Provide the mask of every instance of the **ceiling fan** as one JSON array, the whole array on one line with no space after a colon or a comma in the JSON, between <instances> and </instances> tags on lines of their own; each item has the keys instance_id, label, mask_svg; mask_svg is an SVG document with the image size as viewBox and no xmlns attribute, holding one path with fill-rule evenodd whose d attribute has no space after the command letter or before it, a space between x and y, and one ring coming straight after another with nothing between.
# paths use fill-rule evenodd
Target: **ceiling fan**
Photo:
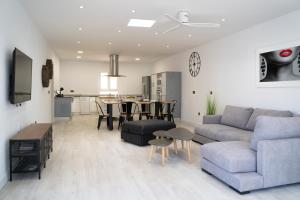
<instances>
[{"instance_id":1,"label":"ceiling fan","mask_svg":"<svg viewBox=\"0 0 300 200\"><path fill-rule=\"evenodd\" d=\"M168 29L162 33L165 34L169 32L173 31L181 27L182 26L194 27L199 28L216 28L220 27L220 24L216 23L197 23L191 22L189 21L190 13L187 11L183 10L178 12L177 18L175 18L167 14L165 14L165 18L166 17L170 20L176 23L177 23L177 25Z\"/></svg>"}]
</instances>

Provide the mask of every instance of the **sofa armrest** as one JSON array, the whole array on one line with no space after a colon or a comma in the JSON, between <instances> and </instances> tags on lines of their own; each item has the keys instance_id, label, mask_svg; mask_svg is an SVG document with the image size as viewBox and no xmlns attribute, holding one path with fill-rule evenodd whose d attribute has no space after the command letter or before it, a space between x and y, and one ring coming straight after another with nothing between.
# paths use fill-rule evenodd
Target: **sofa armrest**
<instances>
[{"instance_id":1,"label":"sofa armrest","mask_svg":"<svg viewBox=\"0 0 300 200\"><path fill-rule=\"evenodd\" d=\"M220 124L222 116L223 115L207 115L203 116L203 124Z\"/></svg>"},{"instance_id":2,"label":"sofa armrest","mask_svg":"<svg viewBox=\"0 0 300 200\"><path fill-rule=\"evenodd\" d=\"M258 141L257 158L257 172L263 176L264 180L264 187L269 187L282 185L295 183L300 182L300 138L291 138L287 139L269 140Z\"/></svg>"}]
</instances>

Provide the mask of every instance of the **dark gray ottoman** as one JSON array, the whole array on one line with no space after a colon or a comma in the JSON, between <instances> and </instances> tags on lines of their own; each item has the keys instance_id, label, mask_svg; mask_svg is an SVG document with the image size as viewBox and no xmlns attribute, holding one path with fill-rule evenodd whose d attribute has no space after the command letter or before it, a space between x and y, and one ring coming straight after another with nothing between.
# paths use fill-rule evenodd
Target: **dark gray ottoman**
<instances>
[{"instance_id":1,"label":"dark gray ottoman","mask_svg":"<svg viewBox=\"0 0 300 200\"><path fill-rule=\"evenodd\" d=\"M148 145L148 141L154 139L155 137L152 133L159 130L168 130L176 127L176 125L172 122L161 120L141 120L139 121L132 121L124 123L122 127L121 136L122 139L127 142L141 146L143 146Z\"/></svg>"}]
</instances>

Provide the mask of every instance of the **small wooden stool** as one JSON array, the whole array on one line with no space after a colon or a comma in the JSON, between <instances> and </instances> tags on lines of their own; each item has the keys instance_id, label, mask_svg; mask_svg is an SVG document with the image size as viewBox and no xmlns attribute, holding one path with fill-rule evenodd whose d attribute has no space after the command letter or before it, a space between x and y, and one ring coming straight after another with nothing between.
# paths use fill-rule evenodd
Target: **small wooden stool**
<instances>
[{"instance_id":1,"label":"small wooden stool","mask_svg":"<svg viewBox=\"0 0 300 200\"><path fill-rule=\"evenodd\" d=\"M161 147L162 153L162 165L166 164L165 163L165 159L169 157L169 151L168 146L172 143L172 139L162 138L158 139L154 139L149 141L149 143L151 146L149 157L149 162L151 161L154 149L154 147Z\"/></svg>"}]
</instances>

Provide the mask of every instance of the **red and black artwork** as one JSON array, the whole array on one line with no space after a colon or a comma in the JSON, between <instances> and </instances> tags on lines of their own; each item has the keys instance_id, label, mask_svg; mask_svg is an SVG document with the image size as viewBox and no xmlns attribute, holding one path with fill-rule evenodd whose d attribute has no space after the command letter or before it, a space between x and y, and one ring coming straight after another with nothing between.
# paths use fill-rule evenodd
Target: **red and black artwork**
<instances>
[{"instance_id":1,"label":"red and black artwork","mask_svg":"<svg viewBox=\"0 0 300 200\"><path fill-rule=\"evenodd\" d=\"M300 79L300 46L293 46L295 47L291 47L277 50L268 52L260 53L259 55L260 63L259 61L260 67L260 82L267 82L290 81L299 81Z\"/></svg>"}]
</instances>

